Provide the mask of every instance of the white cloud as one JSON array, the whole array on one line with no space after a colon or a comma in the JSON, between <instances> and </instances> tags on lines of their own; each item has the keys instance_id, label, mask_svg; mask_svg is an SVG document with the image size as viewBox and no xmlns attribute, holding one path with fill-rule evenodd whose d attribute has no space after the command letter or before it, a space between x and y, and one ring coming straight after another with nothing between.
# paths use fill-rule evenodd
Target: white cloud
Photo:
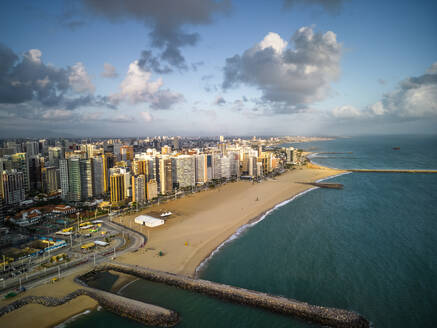
<instances>
[{"instance_id":1,"label":"white cloud","mask_svg":"<svg viewBox=\"0 0 437 328\"><path fill-rule=\"evenodd\" d=\"M349 105L344 105L342 106L336 107L332 112L333 116L337 118L354 118L359 117L363 114L358 109L353 106Z\"/></svg>"},{"instance_id":2,"label":"white cloud","mask_svg":"<svg viewBox=\"0 0 437 328\"><path fill-rule=\"evenodd\" d=\"M79 93L88 93L92 94L95 90L95 86L92 84L91 79L87 72L83 63L79 62L70 68L70 72L68 78L70 84L75 91Z\"/></svg>"},{"instance_id":3,"label":"white cloud","mask_svg":"<svg viewBox=\"0 0 437 328\"><path fill-rule=\"evenodd\" d=\"M161 90L163 83L161 78L154 81L151 80L151 72L147 71L139 65L137 60L130 64L127 74L120 86L120 92L113 94L110 98L113 102L117 103L121 101L126 101L133 104L144 103L150 103L153 109L168 109L174 104L183 100L183 96L177 93L172 92L169 90Z\"/></svg>"},{"instance_id":4,"label":"white cloud","mask_svg":"<svg viewBox=\"0 0 437 328\"><path fill-rule=\"evenodd\" d=\"M287 45L287 42L281 38L279 34L270 31L258 45L259 49L263 50L270 47L274 49L279 54L283 52Z\"/></svg>"},{"instance_id":5,"label":"white cloud","mask_svg":"<svg viewBox=\"0 0 437 328\"><path fill-rule=\"evenodd\" d=\"M323 100L330 92L330 83L338 78L340 73L341 44L337 42L335 33L329 31L325 33L315 33L311 27L301 27L292 37L294 49L277 34L271 32L260 42L240 55L236 55L227 59L224 69L224 77L223 88L226 89L241 83L257 87L262 93L264 100L276 105L280 104L283 111L287 108L289 112L294 112L293 106L300 108L304 105Z\"/></svg>"},{"instance_id":6,"label":"white cloud","mask_svg":"<svg viewBox=\"0 0 437 328\"><path fill-rule=\"evenodd\" d=\"M29 60L34 63L41 64L41 59L42 53L40 50L36 49L30 49L29 51L25 52L23 56L27 58Z\"/></svg>"},{"instance_id":7,"label":"white cloud","mask_svg":"<svg viewBox=\"0 0 437 328\"><path fill-rule=\"evenodd\" d=\"M374 104L367 107L360 111L352 106L343 106L335 108L332 112L333 117L354 118L358 117L370 119L377 118L385 118L401 120L412 120L429 118L433 118L437 117L437 62L434 62L425 74L415 77L410 77L400 82L397 88L393 91L383 95L382 99Z\"/></svg>"}]
</instances>

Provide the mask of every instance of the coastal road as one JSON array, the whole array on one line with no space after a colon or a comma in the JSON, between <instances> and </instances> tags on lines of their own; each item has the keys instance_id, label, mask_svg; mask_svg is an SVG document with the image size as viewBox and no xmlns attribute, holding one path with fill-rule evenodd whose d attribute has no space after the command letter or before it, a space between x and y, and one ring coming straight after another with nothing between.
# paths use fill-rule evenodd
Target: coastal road
<instances>
[{"instance_id":1,"label":"coastal road","mask_svg":"<svg viewBox=\"0 0 437 328\"><path fill-rule=\"evenodd\" d=\"M67 263L61 264L49 270L49 271L41 272L31 275L22 275L22 276L6 280L0 282L0 289L2 293L7 293L20 285L20 279L21 281L21 285L27 289L44 284L56 277L65 277L84 269L88 265L92 269L94 265L100 264L106 261L111 260L120 255L137 250L145 244L146 240L145 236L135 231L118 224L109 221L106 216L104 219L104 224L123 235L124 234L129 235L129 244L124 249L124 239L121 240L119 244L114 246L115 252L113 253L110 248L98 253L87 254L72 263L72 264L77 263L79 264L72 266Z\"/></svg>"}]
</instances>

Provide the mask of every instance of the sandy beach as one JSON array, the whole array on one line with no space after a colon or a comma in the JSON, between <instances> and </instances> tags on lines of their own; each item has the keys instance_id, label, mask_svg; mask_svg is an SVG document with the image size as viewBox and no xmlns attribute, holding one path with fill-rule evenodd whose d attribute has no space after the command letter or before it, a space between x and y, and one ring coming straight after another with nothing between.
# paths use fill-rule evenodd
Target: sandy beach
<instances>
[{"instance_id":1,"label":"sandy beach","mask_svg":"<svg viewBox=\"0 0 437 328\"><path fill-rule=\"evenodd\" d=\"M198 265L243 225L259 217L276 205L314 187L303 183L313 182L317 180L345 172L310 164L306 168L290 171L274 179L265 180L260 183L254 183L247 181L239 181L154 206L130 216L119 217L114 220L139 231L150 237L148 243L137 251L118 256L116 261L139 265L159 270L193 276ZM0 318L0 327L52 327L79 313L97 306L97 302L86 296L81 296L64 305L52 308L34 304L27 305ZM46 284L26 291L20 297L31 295L63 296L73 291L79 287L73 280L77 273L52 284ZM157 215L168 210L174 213L163 226L149 229L134 223L134 218L141 214ZM112 288L116 292L126 284L132 281L132 277L121 275ZM0 300L0 307L17 299Z\"/></svg>"},{"instance_id":2,"label":"sandy beach","mask_svg":"<svg viewBox=\"0 0 437 328\"><path fill-rule=\"evenodd\" d=\"M239 227L258 217L276 205L312 187L301 182L311 182L345 172L310 164L311 168L297 169L286 173L276 178L256 183L241 181L227 184L223 186L149 208L141 213L115 219L116 221L133 228L149 236L149 241L145 247L134 253L126 254L117 258L118 261L130 264L135 264L159 270L191 276L195 274L196 267L219 245L237 231ZM143 227L134 223L134 218L140 214L158 215L162 212L168 210L174 213L163 226L152 228Z\"/></svg>"},{"instance_id":3,"label":"sandy beach","mask_svg":"<svg viewBox=\"0 0 437 328\"><path fill-rule=\"evenodd\" d=\"M80 296L58 307L48 307L38 304L28 304L17 310L11 312L5 315L0 318L0 324L1 328L12 327L52 327L63 322L73 316L82 313L87 310L96 308L98 304L95 300L87 296ZM61 279L54 283L49 283L30 289L19 295L20 298L31 295L42 296L63 297L81 287L73 281L76 276L81 274L77 272L76 273ZM17 300L18 296L7 300L0 300L0 307ZM86 273L90 268L84 268L80 273Z\"/></svg>"}]
</instances>

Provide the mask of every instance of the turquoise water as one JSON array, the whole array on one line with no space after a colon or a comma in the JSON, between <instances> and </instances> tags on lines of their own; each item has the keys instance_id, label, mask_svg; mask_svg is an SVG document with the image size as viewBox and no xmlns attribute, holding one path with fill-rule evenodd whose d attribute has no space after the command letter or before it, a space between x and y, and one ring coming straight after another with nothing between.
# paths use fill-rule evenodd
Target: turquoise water
<instances>
[{"instance_id":1,"label":"turquoise water","mask_svg":"<svg viewBox=\"0 0 437 328\"><path fill-rule=\"evenodd\" d=\"M277 209L260 222L223 247L201 270L202 278L289 297L315 304L345 308L359 312L371 321L375 327L437 327L437 249L437 174L352 173L329 180L344 184L344 190L316 189ZM308 324L291 318L239 305L227 303L205 296L154 283L139 280L123 290L123 295L161 305L178 311L183 318L178 327L313 327ZM437 137L377 137L353 138L299 145L299 147L320 152L352 152L352 154L321 154L313 160L324 165L345 168L437 168ZM102 310L79 318L66 326L71 327L136 327L140 325ZM397 146L402 147L398 152L391 149Z\"/></svg>"}]
</instances>

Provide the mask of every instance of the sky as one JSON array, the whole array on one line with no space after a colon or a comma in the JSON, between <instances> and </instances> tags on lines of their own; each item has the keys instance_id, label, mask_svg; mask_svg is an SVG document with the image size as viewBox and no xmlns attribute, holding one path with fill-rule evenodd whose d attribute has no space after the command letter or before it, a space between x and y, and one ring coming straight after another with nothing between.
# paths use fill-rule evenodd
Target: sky
<instances>
[{"instance_id":1,"label":"sky","mask_svg":"<svg viewBox=\"0 0 437 328\"><path fill-rule=\"evenodd\" d=\"M114 0L40 1L5 0L0 2L0 138L15 137L140 137L162 135L197 136L307 135L328 136L378 134L437 134L437 1L288 0L253 1L237 0Z\"/></svg>"}]
</instances>

